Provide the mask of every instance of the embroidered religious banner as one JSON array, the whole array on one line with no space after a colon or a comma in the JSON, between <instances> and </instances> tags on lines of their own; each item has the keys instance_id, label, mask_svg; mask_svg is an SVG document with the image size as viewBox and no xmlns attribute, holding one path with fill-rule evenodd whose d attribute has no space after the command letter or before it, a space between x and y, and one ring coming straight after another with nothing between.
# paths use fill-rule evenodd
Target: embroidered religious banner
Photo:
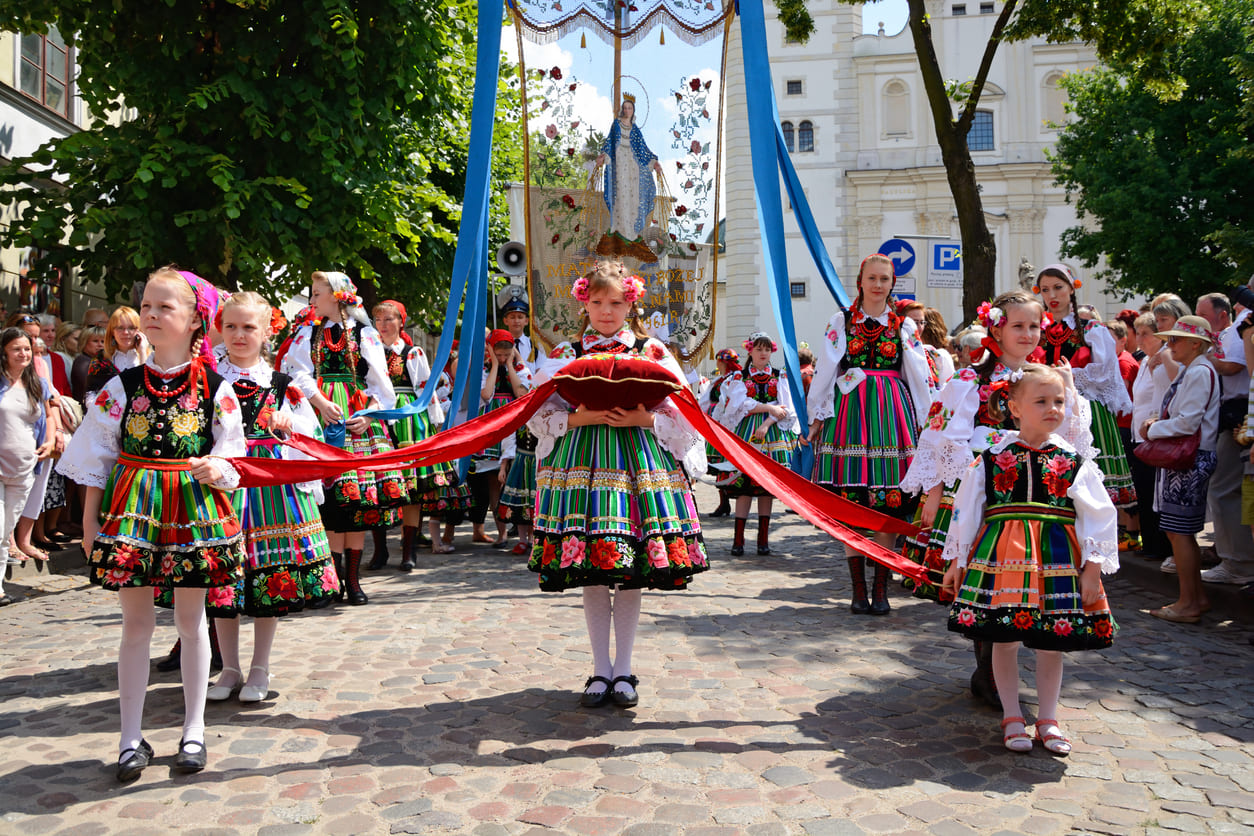
<instances>
[{"instance_id":1,"label":"embroidered religious banner","mask_svg":"<svg viewBox=\"0 0 1254 836\"><path fill-rule=\"evenodd\" d=\"M510 0L516 31L525 158L522 209L525 218L528 280L533 334L542 351L582 330L582 310L570 292L571 284L601 259L619 259L645 281L644 320L647 329L670 346L688 368L710 350L717 290L721 97L726 35L733 13L734 0Z\"/></svg>"}]
</instances>

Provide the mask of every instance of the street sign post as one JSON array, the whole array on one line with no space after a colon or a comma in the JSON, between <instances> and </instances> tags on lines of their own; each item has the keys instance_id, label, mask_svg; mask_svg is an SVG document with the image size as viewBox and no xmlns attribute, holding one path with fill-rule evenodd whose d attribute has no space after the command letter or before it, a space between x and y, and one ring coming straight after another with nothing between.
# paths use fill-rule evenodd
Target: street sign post
<instances>
[{"instance_id":1,"label":"street sign post","mask_svg":"<svg viewBox=\"0 0 1254 836\"><path fill-rule=\"evenodd\" d=\"M916 262L916 254L914 249L906 240L895 238L883 243L878 250L879 253L888 257L893 260L895 275L900 277L911 272Z\"/></svg>"}]
</instances>

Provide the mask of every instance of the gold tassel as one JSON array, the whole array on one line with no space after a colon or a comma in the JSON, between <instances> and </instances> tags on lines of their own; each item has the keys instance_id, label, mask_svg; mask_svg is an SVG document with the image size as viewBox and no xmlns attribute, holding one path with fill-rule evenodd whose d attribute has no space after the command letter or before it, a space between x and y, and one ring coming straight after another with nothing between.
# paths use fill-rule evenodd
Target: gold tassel
<instances>
[{"instance_id":1,"label":"gold tassel","mask_svg":"<svg viewBox=\"0 0 1254 836\"><path fill-rule=\"evenodd\" d=\"M581 33L581 45L580 43L581 48L587 48L586 39L586 33Z\"/></svg>"},{"instance_id":2,"label":"gold tassel","mask_svg":"<svg viewBox=\"0 0 1254 836\"><path fill-rule=\"evenodd\" d=\"M661 29L660 39L659 44L663 46L665 45L665 34L664 29Z\"/></svg>"}]
</instances>

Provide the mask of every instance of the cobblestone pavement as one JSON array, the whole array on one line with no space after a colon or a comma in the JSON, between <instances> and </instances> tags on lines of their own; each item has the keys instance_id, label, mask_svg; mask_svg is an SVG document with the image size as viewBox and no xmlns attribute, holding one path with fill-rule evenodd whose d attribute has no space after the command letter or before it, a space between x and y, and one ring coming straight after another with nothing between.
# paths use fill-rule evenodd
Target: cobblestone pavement
<instances>
[{"instance_id":1,"label":"cobblestone pavement","mask_svg":"<svg viewBox=\"0 0 1254 836\"><path fill-rule=\"evenodd\" d=\"M636 710L581 709L576 696L591 666L578 593L543 594L520 558L480 547L424 559L415 573L375 572L364 582L372 603L302 615L281 622L273 660L270 702L209 704L209 769L191 777L172 772L182 706L177 674L152 674L145 726L158 758L136 783L120 787L112 777L117 738L115 656L120 617L114 595L87 586L82 575L44 578L17 604L0 610L0 833L226 833L718 834L999 833L1254 833L1254 656L1248 625L1212 616L1202 626L1166 625L1145 612L1169 599L1119 577L1107 585L1121 629L1113 649L1068 656L1060 721L1076 742L1071 758L1012 754L1001 748L997 714L973 701L966 688L972 660L966 641L945 631L942 609L894 589L892 615L877 619L848 613L848 573L831 540L797 517L776 514L771 557L730 558L730 521L711 520L707 536L715 566L683 593L647 593L635 654L642 701ZM168 613L162 613L152 651L158 658L173 639ZM1032 714L1031 658L1025 653L1025 706ZM712 508L712 490L702 485L698 496Z\"/></svg>"}]
</instances>

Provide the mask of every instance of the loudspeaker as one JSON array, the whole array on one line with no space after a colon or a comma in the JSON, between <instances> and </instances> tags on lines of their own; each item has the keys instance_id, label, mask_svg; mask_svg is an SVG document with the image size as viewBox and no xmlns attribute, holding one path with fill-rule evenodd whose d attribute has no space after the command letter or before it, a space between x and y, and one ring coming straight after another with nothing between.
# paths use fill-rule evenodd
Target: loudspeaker
<instances>
[{"instance_id":1,"label":"loudspeaker","mask_svg":"<svg viewBox=\"0 0 1254 836\"><path fill-rule=\"evenodd\" d=\"M504 244L499 247L496 254L496 262L499 270L509 276L523 275L526 268L526 254L525 245L520 242L511 241Z\"/></svg>"}]
</instances>

